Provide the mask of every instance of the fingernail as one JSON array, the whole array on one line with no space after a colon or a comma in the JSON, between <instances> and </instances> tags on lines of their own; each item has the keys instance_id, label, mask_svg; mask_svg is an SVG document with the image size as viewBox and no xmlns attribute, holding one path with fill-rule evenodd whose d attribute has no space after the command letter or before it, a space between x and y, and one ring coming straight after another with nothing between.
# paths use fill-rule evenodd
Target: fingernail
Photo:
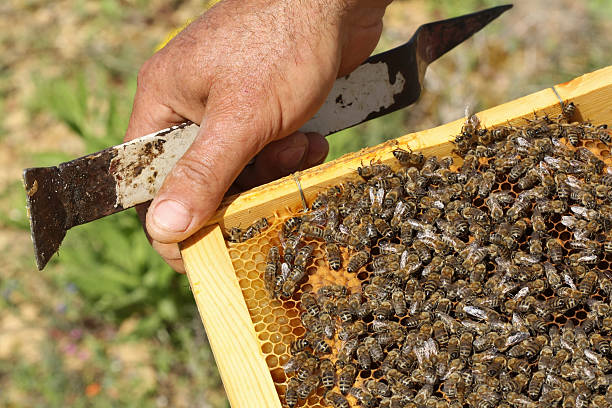
<instances>
[{"instance_id":1,"label":"fingernail","mask_svg":"<svg viewBox=\"0 0 612 408\"><path fill-rule=\"evenodd\" d=\"M184 232L189 226L191 224L192 216L185 206L181 203L177 201L169 199L162 201L155 206L153 216L153 220L156 225L167 232L173 233Z\"/></svg>"},{"instance_id":2,"label":"fingernail","mask_svg":"<svg viewBox=\"0 0 612 408\"><path fill-rule=\"evenodd\" d=\"M294 169L299 166L302 160L306 150L306 146L297 146L285 150L279 153L278 157L279 163L279 168L285 169L289 171Z\"/></svg>"},{"instance_id":3,"label":"fingernail","mask_svg":"<svg viewBox=\"0 0 612 408\"><path fill-rule=\"evenodd\" d=\"M328 151L321 151L319 152L315 152L314 156L310 159L308 164L306 165L310 166L308 167L320 164L326 159Z\"/></svg>"},{"instance_id":4,"label":"fingernail","mask_svg":"<svg viewBox=\"0 0 612 408\"><path fill-rule=\"evenodd\" d=\"M309 156L305 165L306 167L310 167L322 163L326 158L328 154L329 150L329 144L325 138L321 135L312 133L308 133L307 135L309 139Z\"/></svg>"}]
</instances>

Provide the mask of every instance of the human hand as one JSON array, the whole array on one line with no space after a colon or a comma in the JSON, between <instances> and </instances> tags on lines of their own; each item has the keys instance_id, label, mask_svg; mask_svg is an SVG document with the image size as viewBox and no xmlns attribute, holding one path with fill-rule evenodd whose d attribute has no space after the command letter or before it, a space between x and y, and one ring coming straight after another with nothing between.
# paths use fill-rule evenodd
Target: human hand
<instances>
[{"instance_id":1,"label":"human hand","mask_svg":"<svg viewBox=\"0 0 612 408\"><path fill-rule=\"evenodd\" d=\"M192 145L170 173L148 209L142 206L138 209L142 219L146 218L146 230L152 245L173 269L181 272L184 268L177 243L195 233L214 212L228 190L243 190L322 162L327 154L328 146L324 138L316 134L304 134L297 131L322 105L336 78L350 72L370 55L380 36L384 11L390 0L224 0L200 17L146 62L140 70L132 114L125 139L130 140L188 120L200 124L199 134ZM255 164L245 169L246 164L258 153Z\"/></svg>"}]
</instances>

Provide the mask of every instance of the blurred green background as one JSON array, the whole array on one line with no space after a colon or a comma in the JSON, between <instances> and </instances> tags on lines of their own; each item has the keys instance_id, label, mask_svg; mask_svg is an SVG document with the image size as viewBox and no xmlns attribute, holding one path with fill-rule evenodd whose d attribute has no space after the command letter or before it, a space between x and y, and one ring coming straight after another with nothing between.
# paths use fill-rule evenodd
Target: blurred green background
<instances>
[{"instance_id":1,"label":"blurred green background","mask_svg":"<svg viewBox=\"0 0 612 408\"><path fill-rule=\"evenodd\" d=\"M43 273L35 270L20 177L24 167L52 165L121 142L130 111L138 68L170 32L211 5L203 0L57 0L10 0L0 5L0 231L0 406L15 407L34 406L223 407L228 405L185 276L173 273L149 247L134 213L130 211L71 230L59 253ZM564 81L612 63L612 2L605 0L520 1L497 21L430 67L426 77L426 91L416 106L330 137L331 158L395 137L462 117L467 103L475 112ZM395 1L388 9L379 52L406 41L419 24L502 3L489 0L427 0Z\"/></svg>"}]
</instances>

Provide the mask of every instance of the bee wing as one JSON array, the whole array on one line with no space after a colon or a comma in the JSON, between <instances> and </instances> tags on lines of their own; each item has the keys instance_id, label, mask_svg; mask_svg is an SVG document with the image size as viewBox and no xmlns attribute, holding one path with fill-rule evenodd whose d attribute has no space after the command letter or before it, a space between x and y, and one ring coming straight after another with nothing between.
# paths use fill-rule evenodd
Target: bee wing
<instances>
[{"instance_id":1,"label":"bee wing","mask_svg":"<svg viewBox=\"0 0 612 408\"><path fill-rule=\"evenodd\" d=\"M406 266L409 253L406 249L405 251L402 252L400 259L400 269L404 269Z\"/></svg>"},{"instance_id":2,"label":"bee wing","mask_svg":"<svg viewBox=\"0 0 612 408\"><path fill-rule=\"evenodd\" d=\"M594 262L598 260L598 255L593 253L588 253L578 258L577 262Z\"/></svg>"},{"instance_id":3,"label":"bee wing","mask_svg":"<svg viewBox=\"0 0 612 408\"><path fill-rule=\"evenodd\" d=\"M527 328L525 327L523 331L519 331L511 335L506 338L505 346L507 347L511 347L530 337L530 334Z\"/></svg>"},{"instance_id":4,"label":"bee wing","mask_svg":"<svg viewBox=\"0 0 612 408\"><path fill-rule=\"evenodd\" d=\"M321 208L316 210L309 214L305 216L304 217L304 221L309 222L311 222L320 225L324 224L327 220L327 212L325 208Z\"/></svg>"},{"instance_id":5,"label":"bee wing","mask_svg":"<svg viewBox=\"0 0 612 408\"><path fill-rule=\"evenodd\" d=\"M397 217L402 217L404 213L405 213L407 209L407 205L406 204L403 200L399 200L396 205L393 216L394 218Z\"/></svg>"},{"instance_id":6,"label":"bee wing","mask_svg":"<svg viewBox=\"0 0 612 408\"><path fill-rule=\"evenodd\" d=\"M521 315L515 312L512 315L512 325L514 329L520 332L521 331L528 331L527 325L526 325L525 321Z\"/></svg>"},{"instance_id":7,"label":"bee wing","mask_svg":"<svg viewBox=\"0 0 612 408\"><path fill-rule=\"evenodd\" d=\"M575 226L577 220L576 217L572 216L562 216L561 219L561 223L565 226L569 228L571 228L574 226Z\"/></svg>"},{"instance_id":8,"label":"bee wing","mask_svg":"<svg viewBox=\"0 0 612 408\"><path fill-rule=\"evenodd\" d=\"M484 320L487 316L487 312L482 309L474 306L467 305L469 306L465 306L463 310L469 315L478 319Z\"/></svg>"},{"instance_id":9,"label":"bee wing","mask_svg":"<svg viewBox=\"0 0 612 408\"><path fill-rule=\"evenodd\" d=\"M521 136L518 137L514 139L514 140L517 145L523 147L531 147L534 145L530 141L525 138Z\"/></svg>"},{"instance_id":10,"label":"bee wing","mask_svg":"<svg viewBox=\"0 0 612 408\"><path fill-rule=\"evenodd\" d=\"M562 167L561 164L561 159L549 156L545 156L544 159L545 162L551 166L558 170L559 169ZM542 167L544 166L539 166L540 169L544 168Z\"/></svg>"},{"instance_id":11,"label":"bee wing","mask_svg":"<svg viewBox=\"0 0 612 408\"><path fill-rule=\"evenodd\" d=\"M543 264L546 274L558 274L556 268L548 261Z\"/></svg>"},{"instance_id":12,"label":"bee wing","mask_svg":"<svg viewBox=\"0 0 612 408\"><path fill-rule=\"evenodd\" d=\"M424 349L426 353L428 359L429 359L433 356L437 356L439 354L439 350L437 342L432 338L430 337L424 344Z\"/></svg>"},{"instance_id":13,"label":"bee wing","mask_svg":"<svg viewBox=\"0 0 612 408\"><path fill-rule=\"evenodd\" d=\"M382 204L384 200L385 195L385 191L384 188L380 187L376 193L376 201L378 204Z\"/></svg>"},{"instance_id":14,"label":"bee wing","mask_svg":"<svg viewBox=\"0 0 612 408\"><path fill-rule=\"evenodd\" d=\"M368 191L369 193L370 202L373 203L375 202L376 198L376 191L375 187L371 186L370 186Z\"/></svg>"},{"instance_id":15,"label":"bee wing","mask_svg":"<svg viewBox=\"0 0 612 408\"><path fill-rule=\"evenodd\" d=\"M572 277L566 270L563 274L563 279L565 284L569 286L571 288L575 290L577 289Z\"/></svg>"},{"instance_id":16,"label":"bee wing","mask_svg":"<svg viewBox=\"0 0 612 408\"><path fill-rule=\"evenodd\" d=\"M424 343L423 345L415 345L413 349L415 355L417 359L419 366L422 366L424 362L427 358L425 347Z\"/></svg>"},{"instance_id":17,"label":"bee wing","mask_svg":"<svg viewBox=\"0 0 612 408\"><path fill-rule=\"evenodd\" d=\"M513 299L517 301L526 296L529 292L529 287L527 286L525 286L519 290L515 295L513 298Z\"/></svg>"},{"instance_id":18,"label":"bee wing","mask_svg":"<svg viewBox=\"0 0 612 408\"><path fill-rule=\"evenodd\" d=\"M471 108L471 104L467 103L464 109L464 115L466 119L465 122L467 124L471 118L471 117L473 114L473 109Z\"/></svg>"},{"instance_id":19,"label":"bee wing","mask_svg":"<svg viewBox=\"0 0 612 408\"><path fill-rule=\"evenodd\" d=\"M291 270L291 268L289 264L285 262L284 261L281 265L281 276L285 279L288 277Z\"/></svg>"},{"instance_id":20,"label":"bee wing","mask_svg":"<svg viewBox=\"0 0 612 408\"><path fill-rule=\"evenodd\" d=\"M567 175L567 176L564 181L567 185L573 188L577 189L582 190L583 186L584 186L582 182L578 179L572 175Z\"/></svg>"},{"instance_id":21,"label":"bee wing","mask_svg":"<svg viewBox=\"0 0 612 408\"><path fill-rule=\"evenodd\" d=\"M570 208L572 212L584 218L586 217L586 208L582 206L572 205Z\"/></svg>"}]
</instances>

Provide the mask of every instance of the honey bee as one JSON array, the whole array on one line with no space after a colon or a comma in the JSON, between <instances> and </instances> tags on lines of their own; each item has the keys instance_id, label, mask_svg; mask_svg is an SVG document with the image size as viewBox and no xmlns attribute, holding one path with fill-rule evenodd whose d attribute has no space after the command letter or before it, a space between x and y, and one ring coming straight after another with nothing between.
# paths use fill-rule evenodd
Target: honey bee
<instances>
[{"instance_id":1,"label":"honey bee","mask_svg":"<svg viewBox=\"0 0 612 408\"><path fill-rule=\"evenodd\" d=\"M295 408L298 402L298 397L297 390L300 385L300 383L296 377L293 377L288 380L287 389L285 395L285 399L286 403L289 408Z\"/></svg>"},{"instance_id":2,"label":"honey bee","mask_svg":"<svg viewBox=\"0 0 612 408\"><path fill-rule=\"evenodd\" d=\"M374 224L376 228L376 229L380 235L386 238L390 238L393 237L394 233L392 229L386 221L382 219L378 218L374 220Z\"/></svg>"},{"instance_id":3,"label":"honey bee","mask_svg":"<svg viewBox=\"0 0 612 408\"><path fill-rule=\"evenodd\" d=\"M459 357L464 360L468 359L472 352L472 348L474 340L473 334L469 332L465 332L460 336L459 353Z\"/></svg>"},{"instance_id":4,"label":"honey bee","mask_svg":"<svg viewBox=\"0 0 612 408\"><path fill-rule=\"evenodd\" d=\"M330 286L324 286L319 290L318 295L318 302L321 309L322 314L329 314L333 316L337 316L336 299L338 297L346 296L344 295L336 296L324 295L321 294L321 289L327 288Z\"/></svg>"},{"instance_id":5,"label":"honey bee","mask_svg":"<svg viewBox=\"0 0 612 408\"><path fill-rule=\"evenodd\" d=\"M342 262L340 250L336 244L329 242L325 244L325 251L328 264L331 270L340 270Z\"/></svg>"},{"instance_id":6,"label":"honey bee","mask_svg":"<svg viewBox=\"0 0 612 408\"><path fill-rule=\"evenodd\" d=\"M563 264L563 250L561 244L555 239L551 239L548 240L546 245L548 250L548 254L552 262L556 264Z\"/></svg>"},{"instance_id":7,"label":"honey bee","mask_svg":"<svg viewBox=\"0 0 612 408\"><path fill-rule=\"evenodd\" d=\"M597 138L603 143L609 146L612 142L612 136L610 132L607 128L599 126L597 130Z\"/></svg>"},{"instance_id":8,"label":"honey bee","mask_svg":"<svg viewBox=\"0 0 612 408\"><path fill-rule=\"evenodd\" d=\"M311 210L316 210L321 208L327 205L328 201L327 193L323 192L322 192L317 195L317 196L311 205Z\"/></svg>"},{"instance_id":9,"label":"honey bee","mask_svg":"<svg viewBox=\"0 0 612 408\"><path fill-rule=\"evenodd\" d=\"M364 340L363 344L368 351L370 355L372 362L381 362L384 358L384 353L380 345L374 337L368 337ZM359 351L358 354L359 356ZM361 366L361 361L360 364Z\"/></svg>"},{"instance_id":10,"label":"honey bee","mask_svg":"<svg viewBox=\"0 0 612 408\"><path fill-rule=\"evenodd\" d=\"M298 386L296 391L298 398L302 399L306 399L313 394L318 386L320 379L317 375L311 375L302 381Z\"/></svg>"},{"instance_id":11,"label":"honey bee","mask_svg":"<svg viewBox=\"0 0 612 408\"><path fill-rule=\"evenodd\" d=\"M228 232L228 239L230 242L239 243L243 241L242 236L243 236L243 232L240 228L236 227L232 227Z\"/></svg>"},{"instance_id":12,"label":"honey bee","mask_svg":"<svg viewBox=\"0 0 612 408\"><path fill-rule=\"evenodd\" d=\"M391 391L389 385L385 383L373 379L369 379L364 382L365 387L372 395L380 397L386 397L391 396Z\"/></svg>"},{"instance_id":13,"label":"honey bee","mask_svg":"<svg viewBox=\"0 0 612 408\"><path fill-rule=\"evenodd\" d=\"M535 168L531 168L518 180L517 185L521 190L526 190L536 185L540 180L538 172Z\"/></svg>"},{"instance_id":14,"label":"honey bee","mask_svg":"<svg viewBox=\"0 0 612 408\"><path fill-rule=\"evenodd\" d=\"M529 396L532 400L537 400L540 393L546 377L545 371L536 371L531 378L529 383L527 392Z\"/></svg>"},{"instance_id":15,"label":"honey bee","mask_svg":"<svg viewBox=\"0 0 612 408\"><path fill-rule=\"evenodd\" d=\"M266 268L264 274L264 281L265 287L269 294L273 297L274 292L275 288L276 277L279 266L280 256L278 247L272 246L268 252L266 264Z\"/></svg>"},{"instance_id":16,"label":"honey bee","mask_svg":"<svg viewBox=\"0 0 612 408\"><path fill-rule=\"evenodd\" d=\"M313 375L315 371L318 367L318 360L315 356L311 356L306 358L302 365L298 367L296 371L297 371L296 376L299 381L302 382Z\"/></svg>"},{"instance_id":17,"label":"honey bee","mask_svg":"<svg viewBox=\"0 0 612 408\"><path fill-rule=\"evenodd\" d=\"M562 110L562 114L565 120L569 122L572 120L577 111L577 107L576 106L573 102L570 102L566 104L563 104Z\"/></svg>"},{"instance_id":18,"label":"honey bee","mask_svg":"<svg viewBox=\"0 0 612 408\"><path fill-rule=\"evenodd\" d=\"M330 298L336 298L343 297L347 296L348 291L346 287L342 285L336 284L331 285L327 285L323 286L319 289L317 293L318 293L319 297Z\"/></svg>"},{"instance_id":19,"label":"honey bee","mask_svg":"<svg viewBox=\"0 0 612 408\"><path fill-rule=\"evenodd\" d=\"M348 262L347 269L349 273L357 272L361 268L368 262L370 255L367 251L363 250L351 256Z\"/></svg>"},{"instance_id":20,"label":"honey bee","mask_svg":"<svg viewBox=\"0 0 612 408\"><path fill-rule=\"evenodd\" d=\"M425 243L419 240L415 241L414 241L412 246L421 262L426 263L430 262L432 258L431 254L428 248Z\"/></svg>"},{"instance_id":21,"label":"honey bee","mask_svg":"<svg viewBox=\"0 0 612 408\"><path fill-rule=\"evenodd\" d=\"M358 401L361 406L368 408L374 407L376 404L376 398L368 391L362 388L350 387L349 393Z\"/></svg>"},{"instance_id":22,"label":"honey bee","mask_svg":"<svg viewBox=\"0 0 612 408\"><path fill-rule=\"evenodd\" d=\"M577 287L580 292L585 295L591 295L596 285L598 280L598 276L596 272L588 271L584 277Z\"/></svg>"},{"instance_id":23,"label":"honey bee","mask_svg":"<svg viewBox=\"0 0 612 408\"><path fill-rule=\"evenodd\" d=\"M335 375L336 373L334 364L328 359L321 359L319 366L321 371L321 382L323 386L327 389L332 389L335 385Z\"/></svg>"},{"instance_id":24,"label":"honey bee","mask_svg":"<svg viewBox=\"0 0 612 408\"><path fill-rule=\"evenodd\" d=\"M283 258L286 263L292 264L295 257L296 250L301 240L302 236L301 234L292 234L287 237L283 243Z\"/></svg>"},{"instance_id":25,"label":"honey bee","mask_svg":"<svg viewBox=\"0 0 612 408\"><path fill-rule=\"evenodd\" d=\"M595 352L588 348L583 350L585 356L589 362L597 366L597 368L605 372L609 371L612 365L608 359L600 354Z\"/></svg>"},{"instance_id":26,"label":"honey bee","mask_svg":"<svg viewBox=\"0 0 612 408\"><path fill-rule=\"evenodd\" d=\"M320 226L307 222L303 222L300 227L300 232L305 235L304 236L323 240L324 239L325 229Z\"/></svg>"},{"instance_id":27,"label":"honey bee","mask_svg":"<svg viewBox=\"0 0 612 408\"><path fill-rule=\"evenodd\" d=\"M488 197L496 180L496 176L495 172L491 170L487 170L482 174L482 178L478 187L478 194L482 197Z\"/></svg>"},{"instance_id":28,"label":"honey bee","mask_svg":"<svg viewBox=\"0 0 612 408\"><path fill-rule=\"evenodd\" d=\"M405 298L404 293L401 289L399 289L392 292L391 299L391 303L394 311L397 316L405 316L407 313L407 306Z\"/></svg>"},{"instance_id":29,"label":"honey bee","mask_svg":"<svg viewBox=\"0 0 612 408\"><path fill-rule=\"evenodd\" d=\"M269 226L268 220L264 217L255 221L253 224L246 228L241 237L241 242L245 241L251 238L260 233L264 230Z\"/></svg>"},{"instance_id":30,"label":"honey bee","mask_svg":"<svg viewBox=\"0 0 612 408\"><path fill-rule=\"evenodd\" d=\"M346 298L339 298L336 303L336 307L337 313L343 323L347 323L352 321L354 317L353 315L353 311L348 302Z\"/></svg>"},{"instance_id":31,"label":"honey bee","mask_svg":"<svg viewBox=\"0 0 612 408\"><path fill-rule=\"evenodd\" d=\"M529 201L525 199L520 199L520 195L514 202L512 206L510 207L506 213L507 216L510 220L515 221L524 215L530 205Z\"/></svg>"},{"instance_id":32,"label":"honey bee","mask_svg":"<svg viewBox=\"0 0 612 408\"><path fill-rule=\"evenodd\" d=\"M290 266L286 263L282 263L281 266L281 270L280 274L277 274L276 277L274 285L274 295L281 293L291 271L291 270Z\"/></svg>"},{"instance_id":33,"label":"honey bee","mask_svg":"<svg viewBox=\"0 0 612 408\"><path fill-rule=\"evenodd\" d=\"M315 295L311 292L304 292L301 296L301 305L306 311L310 315L314 317L318 316L320 312L320 308Z\"/></svg>"},{"instance_id":34,"label":"honey bee","mask_svg":"<svg viewBox=\"0 0 612 408\"><path fill-rule=\"evenodd\" d=\"M495 199L492 197L488 197L485 201L486 205L489 207L490 211L491 217L494 221L498 221L502 220L504 216L504 212L503 208L499 202L499 201Z\"/></svg>"},{"instance_id":35,"label":"honey bee","mask_svg":"<svg viewBox=\"0 0 612 408\"><path fill-rule=\"evenodd\" d=\"M306 337L301 337L292 342L291 346L291 350L292 354L295 354L304 350L308 347L310 346L310 342L308 338Z\"/></svg>"},{"instance_id":36,"label":"honey bee","mask_svg":"<svg viewBox=\"0 0 612 408\"><path fill-rule=\"evenodd\" d=\"M458 337L454 335L449 337L447 344L447 352L449 355L451 360L453 360L459 357L459 353L460 341Z\"/></svg>"},{"instance_id":37,"label":"honey bee","mask_svg":"<svg viewBox=\"0 0 612 408\"><path fill-rule=\"evenodd\" d=\"M605 240L603 244L603 249L606 254L612 254L612 231L611 231L606 234Z\"/></svg>"},{"instance_id":38,"label":"honey bee","mask_svg":"<svg viewBox=\"0 0 612 408\"><path fill-rule=\"evenodd\" d=\"M350 408L350 404L349 403L344 396L335 392L330 390L326 392L324 398L326 403L330 405L334 408Z\"/></svg>"},{"instance_id":39,"label":"honey bee","mask_svg":"<svg viewBox=\"0 0 612 408\"><path fill-rule=\"evenodd\" d=\"M374 177L383 176L392 172L392 169L387 165L380 163L375 163L371 162L369 166L364 166L358 167L357 172L364 180L368 180Z\"/></svg>"},{"instance_id":40,"label":"honey bee","mask_svg":"<svg viewBox=\"0 0 612 408\"><path fill-rule=\"evenodd\" d=\"M309 331L313 332L315 334L320 336L323 335L323 328L318 318L312 316L312 315L308 314L304 314L301 316L301 320L304 327L305 328Z\"/></svg>"},{"instance_id":41,"label":"honey bee","mask_svg":"<svg viewBox=\"0 0 612 408\"><path fill-rule=\"evenodd\" d=\"M600 353L605 356L610 354L611 347L610 346L610 341L605 338L599 333L594 333L590 336L589 340L592 346Z\"/></svg>"},{"instance_id":42,"label":"honey bee","mask_svg":"<svg viewBox=\"0 0 612 408\"><path fill-rule=\"evenodd\" d=\"M367 329L366 325L363 321L357 320L357 321L344 325L338 334L338 338L345 341L351 339L356 338L363 335L367 333Z\"/></svg>"},{"instance_id":43,"label":"honey bee","mask_svg":"<svg viewBox=\"0 0 612 408\"><path fill-rule=\"evenodd\" d=\"M302 218L298 216L294 216L296 217L291 217L286 220L283 224L283 235L287 235L291 233L301 224L302 220Z\"/></svg>"},{"instance_id":44,"label":"honey bee","mask_svg":"<svg viewBox=\"0 0 612 408\"><path fill-rule=\"evenodd\" d=\"M320 314L319 319L320 322L323 328L323 332L326 338L331 339L334 337L335 331L335 324L332 317L329 313L324 312Z\"/></svg>"},{"instance_id":45,"label":"honey bee","mask_svg":"<svg viewBox=\"0 0 612 408\"><path fill-rule=\"evenodd\" d=\"M344 365L340 371L338 377L338 385L340 392L344 395L348 395L349 391L354 384L357 373L357 369L355 365L349 363L349 364Z\"/></svg>"},{"instance_id":46,"label":"honey bee","mask_svg":"<svg viewBox=\"0 0 612 408\"><path fill-rule=\"evenodd\" d=\"M299 370L304 364L308 358L312 357L310 352L305 350L296 353L291 356L287 362L283 367L283 368L287 374L293 373Z\"/></svg>"},{"instance_id":47,"label":"honey bee","mask_svg":"<svg viewBox=\"0 0 612 408\"><path fill-rule=\"evenodd\" d=\"M410 150L408 151L401 149L395 149L393 152L394 157L398 160L401 165L410 167L411 166L420 166L424 163L425 159L424 155L420 152L414 153Z\"/></svg>"},{"instance_id":48,"label":"honey bee","mask_svg":"<svg viewBox=\"0 0 612 408\"><path fill-rule=\"evenodd\" d=\"M361 369L365 370L369 369L372 363L370 352L365 344L362 344L357 347L356 353L357 361Z\"/></svg>"}]
</instances>

